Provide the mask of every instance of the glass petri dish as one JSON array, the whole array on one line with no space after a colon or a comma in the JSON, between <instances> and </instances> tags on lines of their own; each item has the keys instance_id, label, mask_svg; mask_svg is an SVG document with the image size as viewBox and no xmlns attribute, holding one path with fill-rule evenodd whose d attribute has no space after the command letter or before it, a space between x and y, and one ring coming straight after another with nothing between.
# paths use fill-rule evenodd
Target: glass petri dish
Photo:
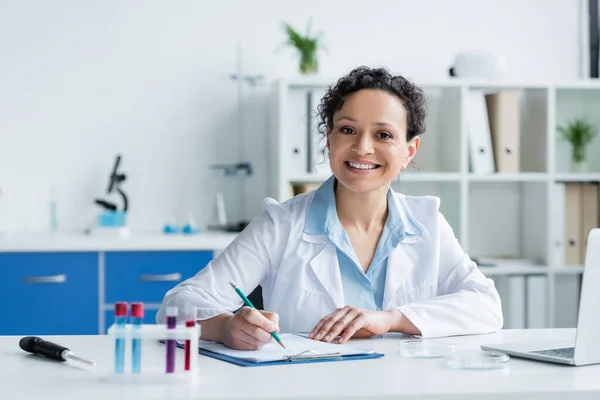
<instances>
[{"instance_id":1,"label":"glass petri dish","mask_svg":"<svg viewBox=\"0 0 600 400\"><path fill-rule=\"evenodd\" d=\"M508 355L498 352L479 350L474 350L472 351L458 351L446 356L443 361L446 367L454 369L474 369L478 370L489 369L499 369L507 367L510 359Z\"/></svg>"},{"instance_id":2,"label":"glass petri dish","mask_svg":"<svg viewBox=\"0 0 600 400\"><path fill-rule=\"evenodd\" d=\"M453 343L441 341L408 340L400 343L399 354L404 357L421 358L442 358L455 351L455 347Z\"/></svg>"}]
</instances>

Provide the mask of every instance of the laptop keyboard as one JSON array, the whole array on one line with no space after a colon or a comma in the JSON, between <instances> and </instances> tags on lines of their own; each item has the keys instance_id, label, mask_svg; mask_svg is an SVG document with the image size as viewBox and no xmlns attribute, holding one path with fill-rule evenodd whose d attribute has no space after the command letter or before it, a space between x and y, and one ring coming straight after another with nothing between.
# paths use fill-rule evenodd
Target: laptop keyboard
<instances>
[{"instance_id":1,"label":"laptop keyboard","mask_svg":"<svg viewBox=\"0 0 600 400\"><path fill-rule=\"evenodd\" d=\"M574 347L569 347L565 348L561 348L544 350L536 351L529 351L529 353L544 355L552 356L555 357L572 359L574 356Z\"/></svg>"}]
</instances>

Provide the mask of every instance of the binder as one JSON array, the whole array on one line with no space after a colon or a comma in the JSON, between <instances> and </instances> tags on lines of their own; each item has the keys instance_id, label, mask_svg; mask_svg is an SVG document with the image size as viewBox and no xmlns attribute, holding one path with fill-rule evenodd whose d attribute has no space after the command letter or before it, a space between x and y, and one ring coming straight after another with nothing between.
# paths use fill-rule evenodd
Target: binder
<instances>
[{"instance_id":1,"label":"binder","mask_svg":"<svg viewBox=\"0 0 600 400\"><path fill-rule=\"evenodd\" d=\"M328 157L325 150L326 142L326 138L319 132L318 108L322 98L325 96L327 90L314 88L307 92L306 104L306 108L307 117L305 127L306 131L307 149L308 149L306 162L307 166L307 173L322 176L327 176L331 175L331 170Z\"/></svg>"},{"instance_id":2,"label":"binder","mask_svg":"<svg viewBox=\"0 0 600 400\"><path fill-rule=\"evenodd\" d=\"M304 176L308 171L307 159L308 157L306 132L308 123L307 107L306 103L308 94L304 91L291 91L286 99L285 109L283 110L285 123L287 127L285 132L278 132L279 138L283 143L284 156L282 159L285 164L285 168L291 176Z\"/></svg>"},{"instance_id":3,"label":"binder","mask_svg":"<svg viewBox=\"0 0 600 400\"><path fill-rule=\"evenodd\" d=\"M324 150L325 140L318 131L318 107L322 98L325 94L325 89L308 88L306 89L291 90L286 100L285 120L287 125L286 131L281 133L284 146L286 167L289 175L301 177L308 175L317 175L328 176L331 172L327 155Z\"/></svg>"},{"instance_id":4,"label":"binder","mask_svg":"<svg viewBox=\"0 0 600 400\"><path fill-rule=\"evenodd\" d=\"M599 218L600 214L599 209L599 183L565 183L565 263L568 265L584 265L585 258L587 247L587 240L590 230L600 227Z\"/></svg>"},{"instance_id":5,"label":"binder","mask_svg":"<svg viewBox=\"0 0 600 400\"><path fill-rule=\"evenodd\" d=\"M486 95L486 102L489 120L491 139L494 157L496 172L503 173L517 173L520 169L520 111L518 91L512 90L503 90L496 93Z\"/></svg>"},{"instance_id":6,"label":"binder","mask_svg":"<svg viewBox=\"0 0 600 400\"><path fill-rule=\"evenodd\" d=\"M581 253L579 257L581 262L579 264L584 264L587 245L587 239L591 230L599 227L599 217L598 206L599 208L598 195L599 187L598 183L582 183L581 186L581 243L580 249Z\"/></svg>"},{"instance_id":7,"label":"binder","mask_svg":"<svg viewBox=\"0 0 600 400\"><path fill-rule=\"evenodd\" d=\"M469 147L469 156L471 172L478 174L490 174L495 172L494 160L493 156L490 129L484 92L480 90L472 90L467 93L466 97L467 123L467 127Z\"/></svg>"},{"instance_id":8,"label":"binder","mask_svg":"<svg viewBox=\"0 0 600 400\"><path fill-rule=\"evenodd\" d=\"M233 350L225 347L224 345L212 342L200 342L198 350L199 354L231 363L243 367L252 367L309 363L375 359L385 355L377 352L372 349L364 349L354 348L348 345L341 345L316 341L295 334L280 334L281 341L291 348L286 351L280 348L277 343L268 343L262 350L254 351ZM184 348L184 344L177 342L177 347ZM295 350L301 347L305 349L299 351Z\"/></svg>"},{"instance_id":9,"label":"binder","mask_svg":"<svg viewBox=\"0 0 600 400\"><path fill-rule=\"evenodd\" d=\"M565 263L568 265L579 265L583 264L582 253L582 229L581 218L582 200L581 189L582 187L580 183L565 183Z\"/></svg>"}]
</instances>

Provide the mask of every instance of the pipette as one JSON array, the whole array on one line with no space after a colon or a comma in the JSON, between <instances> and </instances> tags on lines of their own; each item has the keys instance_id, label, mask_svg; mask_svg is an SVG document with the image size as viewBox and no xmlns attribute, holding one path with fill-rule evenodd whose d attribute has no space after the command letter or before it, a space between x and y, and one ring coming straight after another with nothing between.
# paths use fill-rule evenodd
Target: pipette
<instances>
[{"instance_id":1,"label":"pipette","mask_svg":"<svg viewBox=\"0 0 600 400\"><path fill-rule=\"evenodd\" d=\"M74 355L68 348L59 345L42 339L38 337L28 336L21 339L19 343L20 348L30 353L42 355L48 358L59 361L65 361L69 360L82 363L91 366L96 366L95 362L84 359Z\"/></svg>"}]
</instances>

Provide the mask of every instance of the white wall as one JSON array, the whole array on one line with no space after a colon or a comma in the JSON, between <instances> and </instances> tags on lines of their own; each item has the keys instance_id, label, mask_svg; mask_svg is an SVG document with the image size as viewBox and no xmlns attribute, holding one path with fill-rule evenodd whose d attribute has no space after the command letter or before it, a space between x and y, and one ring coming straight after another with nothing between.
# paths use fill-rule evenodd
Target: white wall
<instances>
[{"instance_id":1,"label":"white wall","mask_svg":"<svg viewBox=\"0 0 600 400\"><path fill-rule=\"evenodd\" d=\"M306 0L300 2L269 0L174 1L70 0L2 0L0 4L0 188L4 193L0 205L0 230L48 229L48 190L56 182L60 230L83 230L97 212L91 200L104 192L115 154L123 154L123 169L130 175L125 187L131 198L130 224L136 230L158 230L172 213L180 217L192 211L202 225L215 222L213 194L218 185L226 186L231 220L239 218L240 191L233 180L222 181L207 165L217 162L233 162L239 160L236 85L227 78L236 68L236 39L243 38L244 72L264 74L268 81L295 74L297 62L291 50L274 51L284 41L280 21L287 21L302 29L311 16L315 30L324 30L328 52L321 56L321 74L335 77L360 64L383 65L416 80L444 77L456 51L488 48L505 54L511 78L568 79L579 76L578 3L571 0L402 0L340 1ZM265 157L267 117L266 88L245 88L243 156L253 162L256 172L247 185L247 218L258 212L266 185Z\"/></svg>"}]
</instances>

